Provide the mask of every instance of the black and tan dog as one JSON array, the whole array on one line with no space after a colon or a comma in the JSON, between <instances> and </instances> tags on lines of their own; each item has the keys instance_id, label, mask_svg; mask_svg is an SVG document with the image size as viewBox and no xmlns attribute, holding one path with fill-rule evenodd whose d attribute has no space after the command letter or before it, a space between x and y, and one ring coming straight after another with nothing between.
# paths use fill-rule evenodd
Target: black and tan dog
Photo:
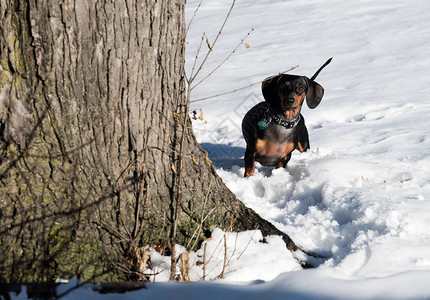
<instances>
[{"instance_id":1,"label":"black and tan dog","mask_svg":"<svg viewBox=\"0 0 430 300\"><path fill-rule=\"evenodd\" d=\"M322 69L331 62L330 58L310 79L304 76L283 74L270 77L264 80L262 84L262 91L265 101L258 104L249 110L245 116L242 123L242 132L247 144L244 160L245 162L245 177L253 175L255 171L255 160L265 166L285 167L290 159L292 151L296 149L303 153L310 148L308 134L304 119L300 112L303 103L305 99L309 108L313 109L318 106L322 99L324 92L323 87L314 80Z\"/></svg>"}]
</instances>

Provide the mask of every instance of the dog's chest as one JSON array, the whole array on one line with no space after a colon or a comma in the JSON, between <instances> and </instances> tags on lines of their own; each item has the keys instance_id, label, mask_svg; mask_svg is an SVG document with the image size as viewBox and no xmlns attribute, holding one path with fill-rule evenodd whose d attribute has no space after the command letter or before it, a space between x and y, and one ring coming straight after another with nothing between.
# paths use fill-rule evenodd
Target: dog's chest
<instances>
[{"instance_id":1,"label":"dog's chest","mask_svg":"<svg viewBox=\"0 0 430 300\"><path fill-rule=\"evenodd\" d=\"M294 150L294 129L288 129L282 126L276 125L271 125L263 131L260 135L256 142L256 149L259 156L270 157L275 157L282 158L284 157Z\"/></svg>"}]
</instances>

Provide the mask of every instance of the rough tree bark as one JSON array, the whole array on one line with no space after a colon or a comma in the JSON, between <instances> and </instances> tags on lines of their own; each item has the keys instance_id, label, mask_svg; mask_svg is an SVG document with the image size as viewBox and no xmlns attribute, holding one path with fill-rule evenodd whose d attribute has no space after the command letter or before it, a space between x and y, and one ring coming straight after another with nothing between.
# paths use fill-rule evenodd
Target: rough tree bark
<instances>
[{"instance_id":1,"label":"rough tree bark","mask_svg":"<svg viewBox=\"0 0 430 300\"><path fill-rule=\"evenodd\" d=\"M290 250L296 247L289 238L240 202L225 186L216 174L207 154L197 143L192 132L189 116L185 115L184 48L184 0L143 1L133 0L0 0L0 89L0 253L0 281L39 281L75 277L85 280L121 280L134 278L139 271L139 248L146 244L167 244L174 215L180 137L185 131L182 198L176 242L186 245L205 217L198 239L216 226L224 229L241 230L259 228L266 234L282 234Z\"/></svg>"}]
</instances>

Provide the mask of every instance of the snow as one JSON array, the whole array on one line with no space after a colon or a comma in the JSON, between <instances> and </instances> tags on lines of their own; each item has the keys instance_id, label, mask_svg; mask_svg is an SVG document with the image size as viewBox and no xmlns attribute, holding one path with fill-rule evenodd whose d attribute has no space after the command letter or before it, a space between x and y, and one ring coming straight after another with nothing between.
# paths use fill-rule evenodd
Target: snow
<instances>
[{"instance_id":1,"label":"snow","mask_svg":"<svg viewBox=\"0 0 430 300\"><path fill-rule=\"evenodd\" d=\"M267 281L272 280L287 269L290 270L299 270L301 267L298 261L286 247L285 244L280 236L270 236L263 238L261 231L257 230L246 231L238 233L234 232L225 232L218 228L215 228L211 235L211 239L204 242L205 246L195 252L190 252L190 277L191 281L198 281L202 280L204 275L205 280L220 280L222 276L224 282L245 282L257 279ZM169 280L171 259L170 256L163 256L151 248L151 257L150 268L146 272L150 277L150 282L164 282ZM175 252L179 254L186 251L185 247L177 245ZM202 261L206 262L206 271L203 273ZM221 276L224 267L224 261L227 266L225 270L225 274ZM271 272L267 272L267 266L271 266ZM270 255L262 255L262 253L270 253Z\"/></svg>"},{"instance_id":2,"label":"snow","mask_svg":"<svg viewBox=\"0 0 430 300\"><path fill-rule=\"evenodd\" d=\"M325 88L325 95L320 105L314 111L304 106L302 110L309 133L311 148L307 153L294 152L286 169L275 169L258 165L252 178L244 178L243 156L245 146L240 127L242 118L248 109L263 100L259 85L217 98L193 103L191 108L203 112L204 121L192 121L197 140L209 153L219 175L239 199L292 238L298 246L325 258L313 261L319 265L313 269L302 269L295 258L303 258L302 254L289 252L278 236L263 237L258 230L239 233L230 233L215 229L211 240L206 241L206 257L212 257L206 267L206 280L187 284L167 283L149 283L148 289L109 297L113 299L134 299L139 296L148 299L287 299L349 299L353 298L404 299L430 297L430 136L430 59L427 54L430 47L430 1L379 0L323 1L243 0L237 2L223 32L199 77L203 78L221 62L250 30L255 29L245 41L250 47L243 46L215 73L192 91L192 98L197 99L240 88L298 65L292 74L311 76L328 58L334 57L332 63L323 70L316 80ZM203 31L212 43L232 2L223 0L204 1L190 29L187 40L187 70L190 72ZM170 259L152 251L151 262L156 282L167 281ZM192 280L199 281L203 276L203 266L196 263L203 258L203 247L190 255ZM67 294L64 299L103 298L88 284ZM191 17L200 0L188 0L187 5L187 20ZM60 289L68 290L80 282L71 281ZM224 278L219 278L225 261L224 255L228 258ZM208 48L204 45L199 57L200 62ZM25 299L24 290L16 299ZM179 245L177 253L185 250Z\"/></svg>"},{"instance_id":3,"label":"snow","mask_svg":"<svg viewBox=\"0 0 430 300\"><path fill-rule=\"evenodd\" d=\"M240 128L242 117L250 107L263 100L260 85L239 92L192 104L193 109L202 109L207 123L194 121L196 137L210 154L219 174L230 189L247 205L288 235L301 247L326 258L316 269L291 272L286 264L285 271L266 285L279 286L280 293L296 292L306 298L332 297L399 298L430 297L430 287L425 283L430 277L430 160L429 120L430 62L427 53L430 46L430 1L352 1L326 0L322 1L238 1L207 67L211 71L252 27L254 31L246 41L251 48L243 47L218 71L193 91L193 98L197 99L244 86L298 65L292 74L311 76L328 58L334 57L332 63L321 72L316 81L325 88L325 95L320 105L314 111L304 106L302 111L309 131L311 150L306 153L294 152L287 169L274 169L257 165L256 174L249 178L243 178L244 169L242 161L245 145ZM188 67L192 64L197 44L203 31L213 40L229 6L229 1L213 1L202 5L190 32L188 51ZM188 2L188 16L192 14L199 1ZM277 270L267 264L267 273ZM282 281L294 282L288 289Z\"/></svg>"}]
</instances>

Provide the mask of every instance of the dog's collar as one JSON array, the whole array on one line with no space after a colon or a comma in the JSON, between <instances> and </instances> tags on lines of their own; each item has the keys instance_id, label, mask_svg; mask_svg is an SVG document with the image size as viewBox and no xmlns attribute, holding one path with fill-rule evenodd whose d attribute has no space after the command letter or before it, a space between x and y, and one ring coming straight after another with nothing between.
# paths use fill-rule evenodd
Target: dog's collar
<instances>
[{"instance_id":1,"label":"dog's collar","mask_svg":"<svg viewBox=\"0 0 430 300\"><path fill-rule=\"evenodd\" d=\"M299 122L300 120L300 114L295 121L287 121L282 119L279 115L273 114L272 115L272 119L275 123L284 127L288 129L294 128Z\"/></svg>"},{"instance_id":2,"label":"dog's collar","mask_svg":"<svg viewBox=\"0 0 430 300\"><path fill-rule=\"evenodd\" d=\"M266 112L265 118L259 121L258 125L261 131L262 130L266 129L269 125L272 122L276 124L284 127L288 129L291 129L295 127L299 122L301 118L299 114L295 121L288 121L283 118L276 113L269 107L268 108Z\"/></svg>"}]
</instances>

